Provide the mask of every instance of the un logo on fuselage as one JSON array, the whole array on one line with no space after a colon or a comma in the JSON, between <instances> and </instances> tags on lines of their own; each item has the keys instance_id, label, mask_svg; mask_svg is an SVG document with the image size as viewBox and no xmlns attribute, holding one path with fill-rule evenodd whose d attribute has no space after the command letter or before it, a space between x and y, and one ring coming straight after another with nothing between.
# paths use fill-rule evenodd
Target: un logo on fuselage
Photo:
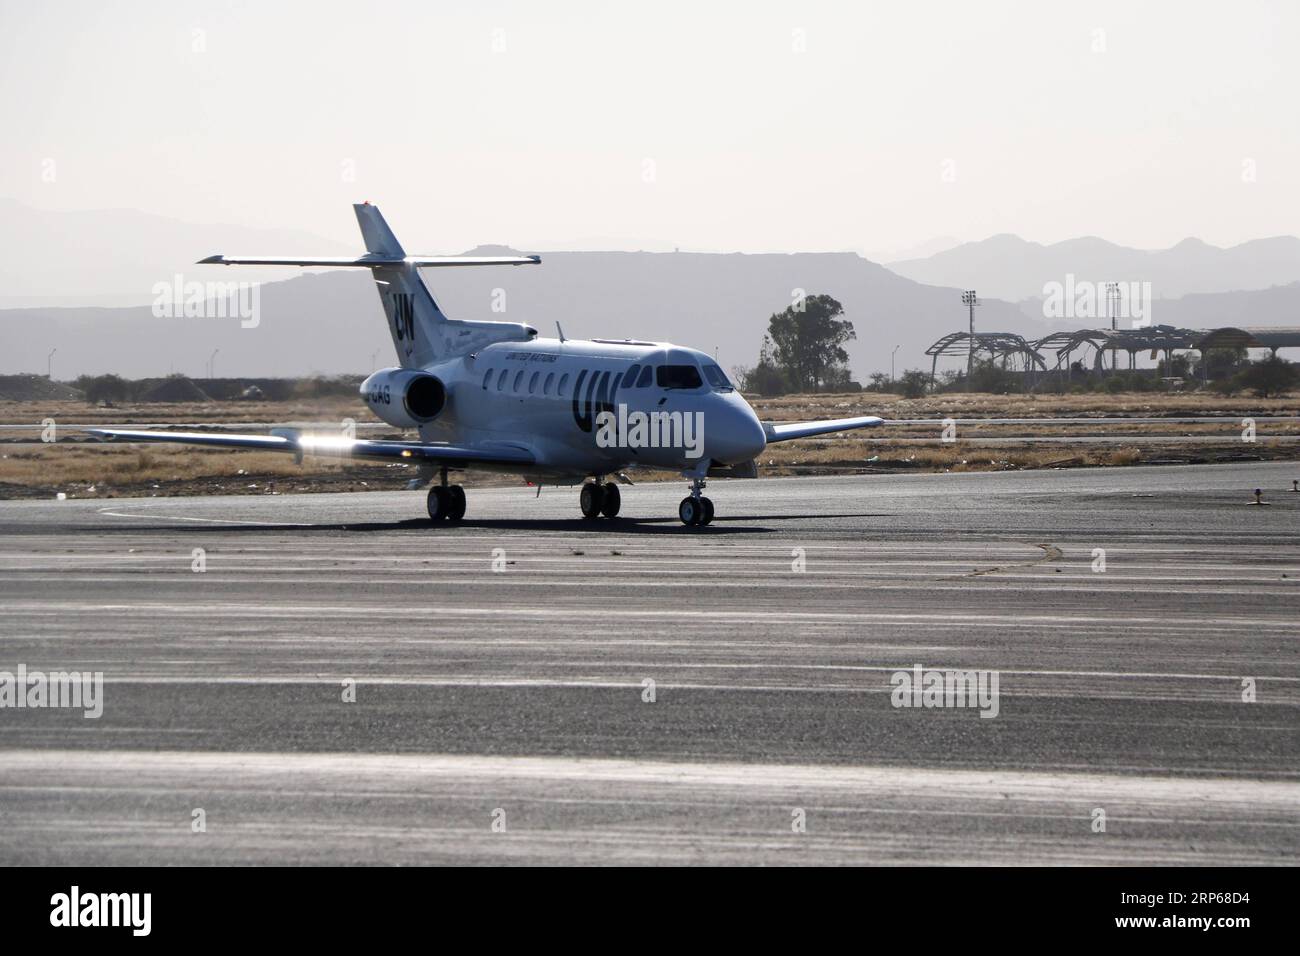
<instances>
[{"instance_id":1,"label":"un logo on fuselage","mask_svg":"<svg viewBox=\"0 0 1300 956\"><path fill-rule=\"evenodd\" d=\"M592 432L594 419L603 411L614 412L613 400L616 385L611 386L611 371L593 372L588 380L588 371L584 370L579 373L575 383L572 402L572 411L574 419L579 429L585 432ZM585 400L582 391L585 380L586 389Z\"/></svg>"},{"instance_id":2,"label":"un logo on fuselage","mask_svg":"<svg viewBox=\"0 0 1300 956\"><path fill-rule=\"evenodd\" d=\"M414 341L414 310L413 303L414 295L410 293L393 293L393 318L395 333L398 340Z\"/></svg>"}]
</instances>

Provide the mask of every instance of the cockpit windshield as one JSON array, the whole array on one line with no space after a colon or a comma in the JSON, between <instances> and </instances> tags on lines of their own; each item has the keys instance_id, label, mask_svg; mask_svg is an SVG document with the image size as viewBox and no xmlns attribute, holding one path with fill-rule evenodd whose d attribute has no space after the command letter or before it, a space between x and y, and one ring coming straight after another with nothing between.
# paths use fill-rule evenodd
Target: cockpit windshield
<instances>
[{"instance_id":1,"label":"cockpit windshield","mask_svg":"<svg viewBox=\"0 0 1300 956\"><path fill-rule=\"evenodd\" d=\"M698 369L693 365L686 365L661 365L657 367L656 374L658 387L669 389L678 388L685 389L695 389L701 387L703 383Z\"/></svg>"}]
</instances>

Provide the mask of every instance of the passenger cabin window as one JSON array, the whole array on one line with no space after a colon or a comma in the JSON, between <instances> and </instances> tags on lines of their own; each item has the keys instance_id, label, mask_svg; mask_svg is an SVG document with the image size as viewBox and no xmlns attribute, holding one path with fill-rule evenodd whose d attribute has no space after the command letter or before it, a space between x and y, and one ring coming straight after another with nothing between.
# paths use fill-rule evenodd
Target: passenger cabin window
<instances>
[{"instance_id":1,"label":"passenger cabin window","mask_svg":"<svg viewBox=\"0 0 1300 956\"><path fill-rule=\"evenodd\" d=\"M569 377L568 373L563 373L560 378L557 390L558 395L563 396L567 393L567 389Z\"/></svg>"},{"instance_id":2,"label":"passenger cabin window","mask_svg":"<svg viewBox=\"0 0 1300 956\"><path fill-rule=\"evenodd\" d=\"M499 374L497 385L498 391L504 390L508 375L508 369L503 369Z\"/></svg>"},{"instance_id":3,"label":"passenger cabin window","mask_svg":"<svg viewBox=\"0 0 1300 956\"><path fill-rule=\"evenodd\" d=\"M529 383L529 394L535 394L540 376L540 372L534 372Z\"/></svg>"},{"instance_id":4,"label":"passenger cabin window","mask_svg":"<svg viewBox=\"0 0 1300 956\"><path fill-rule=\"evenodd\" d=\"M516 393L520 391L525 373L522 369L516 373L513 385L513 389Z\"/></svg>"},{"instance_id":5,"label":"passenger cabin window","mask_svg":"<svg viewBox=\"0 0 1300 956\"><path fill-rule=\"evenodd\" d=\"M700 387L703 383L698 369L693 365L663 365L657 367L657 383L661 388L670 389L695 389Z\"/></svg>"},{"instance_id":6,"label":"passenger cabin window","mask_svg":"<svg viewBox=\"0 0 1300 956\"><path fill-rule=\"evenodd\" d=\"M488 389L494 370L490 368L486 371L483 381L482 386L484 390Z\"/></svg>"},{"instance_id":7,"label":"passenger cabin window","mask_svg":"<svg viewBox=\"0 0 1300 956\"><path fill-rule=\"evenodd\" d=\"M547 376L544 382L543 389L543 394L552 394L552 388L555 376L553 372L547 374Z\"/></svg>"},{"instance_id":8,"label":"passenger cabin window","mask_svg":"<svg viewBox=\"0 0 1300 956\"><path fill-rule=\"evenodd\" d=\"M716 364L705 364L703 368L704 375L711 386L717 390L724 391L729 391L734 389L724 372Z\"/></svg>"},{"instance_id":9,"label":"passenger cabin window","mask_svg":"<svg viewBox=\"0 0 1300 956\"><path fill-rule=\"evenodd\" d=\"M640 364L634 364L627 370L622 379L621 388L631 388L635 386L640 370Z\"/></svg>"},{"instance_id":10,"label":"passenger cabin window","mask_svg":"<svg viewBox=\"0 0 1300 956\"><path fill-rule=\"evenodd\" d=\"M653 367L647 364L641 371L639 379L637 383L637 387L642 388L650 387L652 383L653 373Z\"/></svg>"}]
</instances>

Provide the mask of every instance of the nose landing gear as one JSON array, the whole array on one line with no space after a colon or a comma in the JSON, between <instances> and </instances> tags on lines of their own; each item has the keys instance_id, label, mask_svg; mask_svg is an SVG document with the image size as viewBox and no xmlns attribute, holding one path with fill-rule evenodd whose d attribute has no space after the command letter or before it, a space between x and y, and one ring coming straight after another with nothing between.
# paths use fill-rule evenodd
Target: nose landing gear
<instances>
[{"instance_id":1,"label":"nose landing gear","mask_svg":"<svg viewBox=\"0 0 1300 956\"><path fill-rule=\"evenodd\" d=\"M682 500L679 506L679 518L684 525L691 526L701 526L708 525L714 518L714 506L712 500L700 494L707 483L703 477L696 476L692 478L690 495Z\"/></svg>"}]
</instances>

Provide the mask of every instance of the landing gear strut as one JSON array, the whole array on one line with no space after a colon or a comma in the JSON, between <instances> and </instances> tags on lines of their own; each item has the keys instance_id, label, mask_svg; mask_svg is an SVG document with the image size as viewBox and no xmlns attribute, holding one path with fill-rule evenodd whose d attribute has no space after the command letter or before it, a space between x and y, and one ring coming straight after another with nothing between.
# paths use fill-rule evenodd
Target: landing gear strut
<instances>
[{"instance_id":1,"label":"landing gear strut","mask_svg":"<svg viewBox=\"0 0 1300 956\"><path fill-rule=\"evenodd\" d=\"M602 515L608 518L616 518L621 506L621 496L618 486L614 482L602 483L599 475L594 482L583 484L580 496L580 506L585 519L594 520Z\"/></svg>"},{"instance_id":2,"label":"landing gear strut","mask_svg":"<svg viewBox=\"0 0 1300 956\"><path fill-rule=\"evenodd\" d=\"M441 472L441 481L430 488L427 500L428 516L435 522L447 521L458 522L463 519L466 508L466 497L463 487L458 485L449 485L447 469L443 468Z\"/></svg>"},{"instance_id":3,"label":"landing gear strut","mask_svg":"<svg viewBox=\"0 0 1300 956\"><path fill-rule=\"evenodd\" d=\"M691 493L679 503L679 518L685 526L699 526L708 525L714 519L714 506L712 500L700 494L706 485L705 477L696 476L691 479Z\"/></svg>"}]
</instances>

